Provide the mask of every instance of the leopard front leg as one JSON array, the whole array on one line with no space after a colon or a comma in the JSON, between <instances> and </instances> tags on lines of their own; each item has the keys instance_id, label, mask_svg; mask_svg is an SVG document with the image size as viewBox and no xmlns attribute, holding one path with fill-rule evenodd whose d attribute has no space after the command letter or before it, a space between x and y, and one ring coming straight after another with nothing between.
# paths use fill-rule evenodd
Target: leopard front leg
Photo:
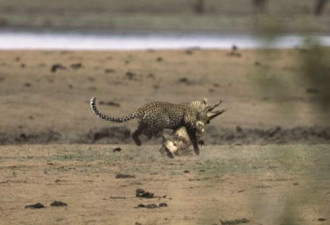
<instances>
[{"instance_id":1,"label":"leopard front leg","mask_svg":"<svg viewBox=\"0 0 330 225\"><path fill-rule=\"evenodd\" d=\"M137 129L133 132L132 137L134 141L137 146L141 146L141 144L142 144L140 139L139 138L139 137L142 133L143 132L139 129Z\"/></svg>"},{"instance_id":2,"label":"leopard front leg","mask_svg":"<svg viewBox=\"0 0 330 225\"><path fill-rule=\"evenodd\" d=\"M186 126L187 132L188 134L194 149L195 154L198 155L200 154L199 146L198 145L198 141L197 137L196 132L197 131L195 127L191 126L187 127Z\"/></svg>"},{"instance_id":3,"label":"leopard front leg","mask_svg":"<svg viewBox=\"0 0 330 225\"><path fill-rule=\"evenodd\" d=\"M198 112L195 110L189 110L189 109L185 111L184 119L184 123L189 137L193 146L195 154L198 155L199 155L200 151L199 150L197 134L198 131L196 127Z\"/></svg>"}]
</instances>

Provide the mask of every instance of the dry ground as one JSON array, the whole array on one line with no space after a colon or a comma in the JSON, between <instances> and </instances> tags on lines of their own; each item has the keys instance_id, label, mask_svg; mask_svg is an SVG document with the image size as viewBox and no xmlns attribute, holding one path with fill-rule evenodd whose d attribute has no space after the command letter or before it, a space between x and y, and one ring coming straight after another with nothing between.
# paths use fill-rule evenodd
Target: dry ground
<instances>
[{"instance_id":1,"label":"dry ground","mask_svg":"<svg viewBox=\"0 0 330 225\"><path fill-rule=\"evenodd\" d=\"M302 57L307 53L299 50L238 50L239 55L231 55L229 51L201 50L160 51L153 50L124 52L42 51L0 51L0 58L0 107L1 111L0 124L0 143L91 143L95 140L87 136L96 133L98 129L116 126L124 126L132 130L136 125L136 120L123 124L110 124L96 118L90 110L89 101L92 96L96 97L101 111L118 117L131 112L147 102L156 100L176 103L201 99L205 97L213 104L220 98L224 100L223 107L227 109L226 113L212 122L211 126L234 129L238 126L244 129L267 129L279 126L284 130L298 127L329 126L328 111L321 111L316 98L323 91L304 80ZM107 143L132 143L127 130L121 130L123 134L118 137L112 132ZM329 130L303 132L316 133L326 140L330 139ZM54 72L50 71L54 65L65 67Z\"/></svg>"},{"instance_id":2,"label":"dry ground","mask_svg":"<svg viewBox=\"0 0 330 225\"><path fill-rule=\"evenodd\" d=\"M172 160L160 156L157 150L159 146L137 147L130 145L124 145L121 152L111 152L115 145L25 145L21 146L1 146L0 169L0 196L1 200L0 211L0 224L6 225L25 224L146 224L200 224L204 225L221 224L220 219L225 224L237 224L245 218L250 224L263 225L279 224L322 225L329 224L330 191L329 174L329 160L330 156L329 145L235 146L210 146L202 149L201 156L182 156ZM155 197L150 199L135 197L135 191L139 188L154 193ZM168 207L154 208L136 208L140 204L152 204L166 203ZM29 209L24 206L38 202L44 204L46 208L38 209ZM65 207L51 207L50 203L55 200L69 204ZM118 173L135 176L135 178L115 178Z\"/></svg>"},{"instance_id":3,"label":"dry ground","mask_svg":"<svg viewBox=\"0 0 330 225\"><path fill-rule=\"evenodd\" d=\"M249 220L249 224L296 224L321 225L329 223L329 155L329 145L239 145L232 135L234 145L208 145L202 149L201 156L184 156L171 160L158 154L159 145L144 145L140 148L132 145L130 132L136 125L136 120L119 126L102 121L94 116L90 110L89 99L96 96L101 110L112 115L123 115L134 110L146 102L156 100L175 102L191 101L205 97L213 104L221 97L228 112L213 121L205 136L218 140L216 128L233 129L255 143L250 133L257 128L258 132L280 127L285 138L288 134L286 129L295 128L306 143L321 143L316 139L310 140L304 129L298 127L329 126L328 111L322 111L316 100L321 91L302 79L302 56L307 52L300 50L260 50L240 51L234 55L227 51L201 50L192 49L173 51L99 52L36 51L0 51L0 142L0 224L190 224L226 224L235 224ZM136 198L134 193L138 187L154 193L157 197L152 199ZM322 138L322 143L329 143L329 130L313 130L309 133ZM166 203L167 207L149 209L136 207L140 204ZM59 143L95 143L120 143L120 145L59 145ZM24 206L38 202L45 204L45 209L29 209ZM51 207L50 203L56 200L68 203L67 207ZM115 178L118 173L133 175L136 178ZM102 137L100 130L116 127ZM280 131L276 128L268 134L275 137ZM113 147L122 147L122 152L112 153ZM53 145L31 145L31 143L53 143ZM54 65L65 67L52 72ZM223 143L222 139L211 143Z\"/></svg>"}]
</instances>

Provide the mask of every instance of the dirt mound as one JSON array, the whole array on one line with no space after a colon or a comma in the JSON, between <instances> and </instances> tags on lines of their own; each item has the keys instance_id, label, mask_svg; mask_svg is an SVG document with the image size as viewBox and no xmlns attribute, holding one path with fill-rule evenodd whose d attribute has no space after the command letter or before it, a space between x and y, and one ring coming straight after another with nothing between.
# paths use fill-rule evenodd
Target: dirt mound
<instances>
[{"instance_id":1,"label":"dirt mound","mask_svg":"<svg viewBox=\"0 0 330 225\"><path fill-rule=\"evenodd\" d=\"M206 131L204 138L206 144L215 144L219 145L224 144L291 144L297 143L306 144L321 144L330 143L330 127L321 127L317 126L311 127L305 127L283 128L279 126L266 129L256 128L245 128L238 126L234 128L224 128L210 125L206 127ZM131 137L131 132L129 128L122 126L124 127L107 127L98 129L94 128L84 134L84 133L67 134L56 130L47 130L40 132L28 131L22 132L14 131L0 132L0 144L36 144L59 143L80 143L89 144L93 143L104 144L133 144ZM151 140L144 140L143 143L150 144L155 144L160 143L160 139L153 139Z\"/></svg>"},{"instance_id":2,"label":"dirt mound","mask_svg":"<svg viewBox=\"0 0 330 225\"><path fill-rule=\"evenodd\" d=\"M131 134L129 129L125 127L106 127L108 128L94 129L90 130L88 134L87 133L86 138L82 138L81 140L85 140L88 143L109 143L109 140L111 140L111 143L129 143Z\"/></svg>"},{"instance_id":3,"label":"dirt mound","mask_svg":"<svg viewBox=\"0 0 330 225\"><path fill-rule=\"evenodd\" d=\"M13 130L9 131L8 130L4 131L0 131L0 143L1 145L6 144L32 144L51 143L55 143L59 142L64 139L63 138L60 132L52 130L45 130L40 132L26 131L17 130Z\"/></svg>"},{"instance_id":4,"label":"dirt mound","mask_svg":"<svg viewBox=\"0 0 330 225\"><path fill-rule=\"evenodd\" d=\"M206 129L205 141L209 144L279 144L298 143L311 144L330 143L330 127L297 127L286 129L279 126L267 129L251 128L243 128L239 126L235 128L221 128L213 126L207 126Z\"/></svg>"}]
</instances>

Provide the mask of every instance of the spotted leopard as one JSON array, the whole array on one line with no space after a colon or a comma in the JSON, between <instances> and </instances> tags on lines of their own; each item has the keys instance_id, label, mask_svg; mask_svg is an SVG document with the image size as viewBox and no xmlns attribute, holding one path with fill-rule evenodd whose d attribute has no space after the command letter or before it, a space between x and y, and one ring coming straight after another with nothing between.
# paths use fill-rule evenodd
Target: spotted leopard
<instances>
[{"instance_id":1,"label":"spotted leopard","mask_svg":"<svg viewBox=\"0 0 330 225\"><path fill-rule=\"evenodd\" d=\"M139 136L143 134L150 138L159 136L164 129L170 129L175 130L183 126L187 129L187 132L192 143L196 154L199 154L199 149L196 134L196 123L199 119L200 116L204 114L204 111L207 106L207 99L185 103L176 104L165 102L161 102L157 101L148 103L139 108L134 112L122 117L115 117L103 114L97 109L95 96L89 101L93 112L102 119L108 121L121 123L133 119L138 119L138 128L133 132L132 137L136 145L140 146L141 142Z\"/></svg>"}]
</instances>

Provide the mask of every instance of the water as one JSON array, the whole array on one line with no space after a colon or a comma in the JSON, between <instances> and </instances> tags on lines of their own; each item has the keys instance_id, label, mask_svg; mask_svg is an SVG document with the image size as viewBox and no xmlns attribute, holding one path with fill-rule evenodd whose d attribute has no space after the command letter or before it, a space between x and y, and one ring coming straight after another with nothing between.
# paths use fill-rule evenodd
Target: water
<instances>
[{"instance_id":1,"label":"water","mask_svg":"<svg viewBox=\"0 0 330 225\"><path fill-rule=\"evenodd\" d=\"M228 49L235 45L242 49L263 48L292 48L301 46L307 36L290 34L279 35L274 42L265 44L265 42L252 34L231 34L209 33L194 33L172 32L120 32L98 33L66 32L50 32L46 31L42 32L30 31L0 31L0 50L21 50L25 49L30 50L117 50L134 50L157 49L184 49L191 48L214 49ZM317 38L321 44L325 46L330 46L330 35L313 35L308 37Z\"/></svg>"}]
</instances>

